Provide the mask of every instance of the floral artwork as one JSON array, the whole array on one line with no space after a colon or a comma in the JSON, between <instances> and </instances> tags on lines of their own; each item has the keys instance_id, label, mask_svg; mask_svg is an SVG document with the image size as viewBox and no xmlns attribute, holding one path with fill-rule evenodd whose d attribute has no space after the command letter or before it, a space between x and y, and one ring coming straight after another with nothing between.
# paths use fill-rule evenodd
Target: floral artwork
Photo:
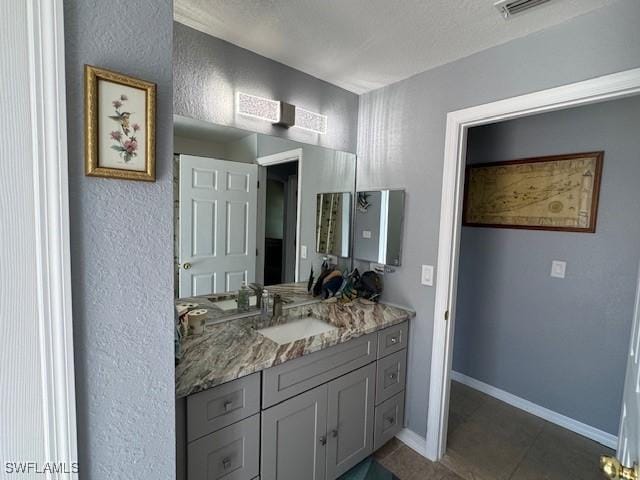
<instances>
[{"instance_id":1,"label":"floral artwork","mask_svg":"<svg viewBox=\"0 0 640 480\"><path fill-rule=\"evenodd\" d=\"M128 95L122 94L115 100L111 102L115 110L115 114L108 117L117 122L118 128L110 132L110 138L113 142L111 148L119 153L119 154L127 164L137 154L138 146L137 133L140 129L139 123L131 123L131 118L132 112L126 111L125 103L128 101Z\"/></svg>"},{"instance_id":2,"label":"floral artwork","mask_svg":"<svg viewBox=\"0 0 640 480\"><path fill-rule=\"evenodd\" d=\"M87 65L85 69L85 92L86 118L85 126L86 170L87 175L100 177L150 181L155 181L155 106L156 84L107 70Z\"/></svg>"}]
</instances>

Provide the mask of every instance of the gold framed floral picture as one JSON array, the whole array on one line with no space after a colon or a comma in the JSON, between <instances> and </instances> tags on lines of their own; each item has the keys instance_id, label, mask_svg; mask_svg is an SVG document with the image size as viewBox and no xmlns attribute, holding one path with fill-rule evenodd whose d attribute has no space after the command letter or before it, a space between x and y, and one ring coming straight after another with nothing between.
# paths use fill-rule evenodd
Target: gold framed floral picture
<instances>
[{"instance_id":1,"label":"gold framed floral picture","mask_svg":"<svg viewBox=\"0 0 640 480\"><path fill-rule=\"evenodd\" d=\"M86 175L107 178L149 181L155 181L155 136L156 84L108 70L85 64L85 165Z\"/></svg>"}]
</instances>

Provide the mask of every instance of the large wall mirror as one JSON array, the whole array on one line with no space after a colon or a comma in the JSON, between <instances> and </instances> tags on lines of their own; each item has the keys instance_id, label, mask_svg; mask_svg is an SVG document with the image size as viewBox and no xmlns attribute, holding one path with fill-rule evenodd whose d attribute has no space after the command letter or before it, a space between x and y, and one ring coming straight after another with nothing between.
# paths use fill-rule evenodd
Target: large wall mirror
<instances>
[{"instance_id":1,"label":"large wall mirror","mask_svg":"<svg viewBox=\"0 0 640 480\"><path fill-rule=\"evenodd\" d=\"M237 291L243 282L269 285L305 281L313 267L317 273L326 255L334 255L339 266L348 270L352 267L351 218L355 196L356 155L348 153L174 115L174 199L176 294L180 298L217 293Z\"/></svg>"},{"instance_id":2,"label":"large wall mirror","mask_svg":"<svg viewBox=\"0 0 640 480\"><path fill-rule=\"evenodd\" d=\"M357 193L354 228L354 257L359 260L397 266L401 265L402 243L405 195L404 190L381 190L379 191L362 191Z\"/></svg>"}]
</instances>

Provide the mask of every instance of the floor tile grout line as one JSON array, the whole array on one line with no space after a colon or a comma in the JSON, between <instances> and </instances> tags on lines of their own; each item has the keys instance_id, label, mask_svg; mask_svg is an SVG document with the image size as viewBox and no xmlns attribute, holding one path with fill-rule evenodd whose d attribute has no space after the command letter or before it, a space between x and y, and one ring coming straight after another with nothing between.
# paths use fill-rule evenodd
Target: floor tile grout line
<instances>
[{"instance_id":1,"label":"floor tile grout line","mask_svg":"<svg viewBox=\"0 0 640 480\"><path fill-rule=\"evenodd\" d=\"M542 424L542 426L537 434L533 439L531 443L526 450L512 471L507 480L513 480L516 473L526 458L530 451L531 451L538 440L542 435L546 425Z\"/></svg>"}]
</instances>

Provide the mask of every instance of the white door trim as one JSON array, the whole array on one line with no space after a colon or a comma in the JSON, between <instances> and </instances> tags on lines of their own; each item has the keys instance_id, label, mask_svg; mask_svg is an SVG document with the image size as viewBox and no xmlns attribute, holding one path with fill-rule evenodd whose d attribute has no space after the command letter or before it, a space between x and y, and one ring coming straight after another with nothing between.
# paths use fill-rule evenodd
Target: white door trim
<instances>
[{"instance_id":1,"label":"white door trim","mask_svg":"<svg viewBox=\"0 0 640 480\"><path fill-rule=\"evenodd\" d=\"M73 463L77 461L77 439L72 319L67 154L65 60L64 49L63 0L30 0L28 4L28 30L31 74L30 79L31 111L34 126L31 139L34 152L34 182L37 237L36 259L38 274L39 343L41 352L42 384L44 407L45 450L49 461L66 463L70 470ZM76 473L61 474L60 478L78 478Z\"/></svg>"},{"instance_id":2,"label":"white door trim","mask_svg":"<svg viewBox=\"0 0 640 480\"><path fill-rule=\"evenodd\" d=\"M278 164L294 161L298 161L298 190L296 223L295 262L295 282L300 281L300 257L301 213L302 191L303 154L303 148L299 148L260 157L257 157L256 162L259 166L265 167ZM264 237L262 240L262 247L264 250Z\"/></svg>"},{"instance_id":3,"label":"white door trim","mask_svg":"<svg viewBox=\"0 0 640 480\"><path fill-rule=\"evenodd\" d=\"M449 390L454 333L457 274L464 180L464 172L466 145L466 135L468 128L479 125L619 98L640 93L640 68L638 68L550 89L451 112L447 114L439 237L434 317L434 324L431 369L430 368L426 444L426 457L432 460L439 460L445 453L446 445ZM445 313L449 309L449 320L445 321Z\"/></svg>"}]
</instances>

